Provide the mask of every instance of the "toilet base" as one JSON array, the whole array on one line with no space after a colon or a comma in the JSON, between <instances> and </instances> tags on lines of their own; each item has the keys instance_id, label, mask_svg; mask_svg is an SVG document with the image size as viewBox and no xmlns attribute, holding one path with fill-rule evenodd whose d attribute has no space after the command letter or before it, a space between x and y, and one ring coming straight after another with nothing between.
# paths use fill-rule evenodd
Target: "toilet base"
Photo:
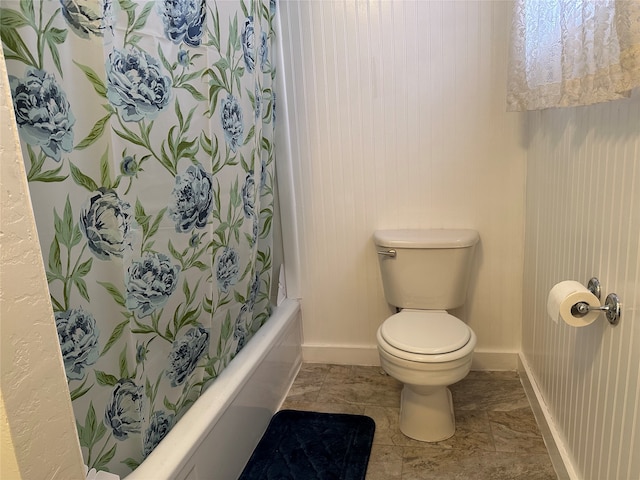
<instances>
[{"instance_id":1,"label":"toilet base","mask_svg":"<svg viewBox=\"0 0 640 480\"><path fill-rule=\"evenodd\" d=\"M402 391L400 417L400 429L402 433L411 438L425 442L436 442L444 440L454 435L455 431L455 418L451 393L449 389L443 386L439 387L418 387L405 384Z\"/></svg>"}]
</instances>

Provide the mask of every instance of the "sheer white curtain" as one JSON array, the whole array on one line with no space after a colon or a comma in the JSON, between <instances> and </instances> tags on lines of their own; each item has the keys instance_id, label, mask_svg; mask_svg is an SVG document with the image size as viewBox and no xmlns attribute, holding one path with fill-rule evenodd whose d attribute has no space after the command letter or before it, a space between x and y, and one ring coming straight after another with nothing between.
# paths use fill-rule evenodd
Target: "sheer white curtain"
<instances>
[{"instance_id":1,"label":"sheer white curtain","mask_svg":"<svg viewBox=\"0 0 640 480\"><path fill-rule=\"evenodd\" d=\"M585 105L628 97L632 89L640 85L640 1L592 0L516 0L512 25L507 101L508 110L514 111Z\"/></svg>"}]
</instances>

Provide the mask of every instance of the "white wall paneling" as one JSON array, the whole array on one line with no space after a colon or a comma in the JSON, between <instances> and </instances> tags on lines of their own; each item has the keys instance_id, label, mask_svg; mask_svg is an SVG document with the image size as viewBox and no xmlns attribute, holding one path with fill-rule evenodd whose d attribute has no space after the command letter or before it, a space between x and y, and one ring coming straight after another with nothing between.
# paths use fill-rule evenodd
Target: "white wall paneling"
<instances>
[{"instance_id":1,"label":"white wall paneling","mask_svg":"<svg viewBox=\"0 0 640 480\"><path fill-rule=\"evenodd\" d=\"M303 306L304 344L319 362L361 357L364 348L376 362L375 331L391 311L384 300L371 233L378 228L465 227L478 229L481 237L468 303L459 313L479 335L478 352L509 353L509 363L515 366L514 353L520 349L525 157L519 114L505 113L506 55L510 9L509 2L373 1L280 1L285 89L287 99L300 250L300 290ZM333 355L337 348L346 350L343 355Z\"/></svg>"},{"instance_id":2,"label":"white wall paneling","mask_svg":"<svg viewBox=\"0 0 640 480\"><path fill-rule=\"evenodd\" d=\"M599 105L530 113L527 183L526 238L524 276L523 353L547 405L573 467L579 478L587 480L637 480L640 476L640 390L640 105L639 98ZM623 303L620 325L612 327L602 317L592 325L579 329L551 322L546 312L546 297L552 286L562 280L571 279L586 283L591 276L598 276L603 286L603 297L612 292L618 293Z\"/></svg>"}]
</instances>

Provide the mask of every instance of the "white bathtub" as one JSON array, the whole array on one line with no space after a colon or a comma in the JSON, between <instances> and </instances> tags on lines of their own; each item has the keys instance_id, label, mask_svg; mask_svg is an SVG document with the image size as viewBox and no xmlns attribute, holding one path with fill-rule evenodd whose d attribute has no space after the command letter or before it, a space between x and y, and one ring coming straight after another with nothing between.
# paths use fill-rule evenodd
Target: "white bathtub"
<instances>
[{"instance_id":1,"label":"white bathtub","mask_svg":"<svg viewBox=\"0 0 640 480\"><path fill-rule=\"evenodd\" d=\"M271 417L281 404L301 365L301 324L299 303L294 300L285 300L274 312L272 316L230 363L156 448L135 471L127 476L125 480L236 480L265 430Z\"/></svg>"}]
</instances>

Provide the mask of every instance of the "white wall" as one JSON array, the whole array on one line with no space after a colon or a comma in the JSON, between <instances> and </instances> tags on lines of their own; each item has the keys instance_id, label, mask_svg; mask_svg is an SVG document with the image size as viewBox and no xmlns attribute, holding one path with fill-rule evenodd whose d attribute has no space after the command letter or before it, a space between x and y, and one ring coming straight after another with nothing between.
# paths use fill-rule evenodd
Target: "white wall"
<instances>
[{"instance_id":1,"label":"white wall","mask_svg":"<svg viewBox=\"0 0 640 480\"><path fill-rule=\"evenodd\" d=\"M14 117L3 53L0 48L0 307L0 414L2 466L2 478L30 480L51 479L71 480L83 478L82 459L51 306L49 298L43 262L37 235Z\"/></svg>"},{"instance_id":2,"label":"white wall","mask_svg":"<svg viewBox=\"0 0 640 480\"><path fill-rule=\"evenodd\" d=\"M514 353L520 349L525 167L525 151L521 143L521 115L505 112L506 61L511 2L346 0L280 2L285 78L297 205L296 222L300 237L300 291L303 301L304 343L306 360L358 363L376 363L375 330L391 312L383 297L372 233L377 228L465 227L477 229L482 235L467 306L459 313L478 334L479 368L515 367ZM493 362L482 352L509 352L507 365Z\"/></svg>"},{"instance_id":3,"label":"white wall","mask_svg":"<svg viewBox=\"0 0 640 480\"><path fill-rule=\"evenodd\" d=\"M640 478L640 141L640 98L594 106L530 113L527 183L525 270L523 325L523 350L578 476L587 480L636 480ZM623 302L623 313L619 325L612 327L602 318L592 325L579 329L553 323L546 314L547 293L555 283L567 279L577 280L585 284L593 275L599 277L603 287L603 297L612 292L617 293Z\"/></svg>"}]
</instances>

